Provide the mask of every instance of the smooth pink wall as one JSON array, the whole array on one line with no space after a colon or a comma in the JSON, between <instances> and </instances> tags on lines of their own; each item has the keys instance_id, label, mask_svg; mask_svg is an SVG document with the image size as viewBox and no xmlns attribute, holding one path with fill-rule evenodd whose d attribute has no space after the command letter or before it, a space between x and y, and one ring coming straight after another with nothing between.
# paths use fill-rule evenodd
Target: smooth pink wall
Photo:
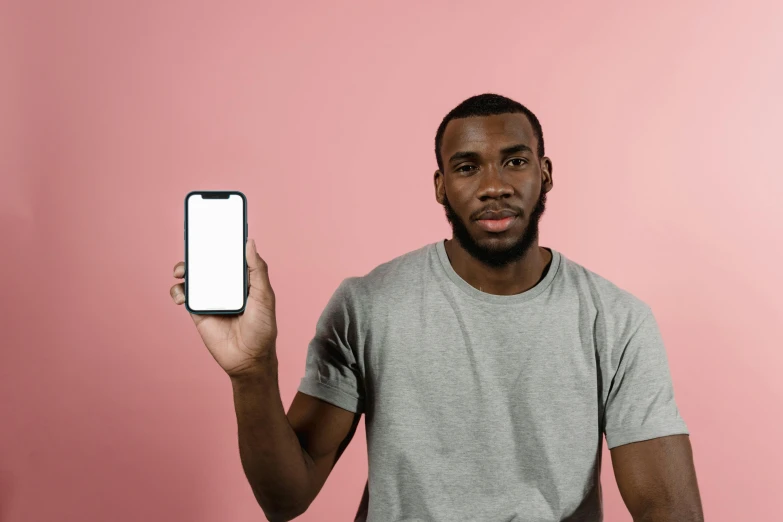
<instances>
[{"instance_id":1,"label":"smooth pink wall","mask_svg":"<svg viewBox=\"0 0 783 522\"><path fill-rule=\"evenodd\" d=\"M186 311L169 300L172 266L183 257L183 197L192 189L240 189L249 199L249 231L269 265L279 304L281 392L288 406L304 369L306 347L322 308L341 280L450 234L432 187L434 132L445 112L470 95L491 90L518 99L539 114L554 167L555 187L543 222L542 241L651 303L662 327L681 411L689 426L708 521L771 520L780 513L783 426L782 341L783 172L779 155L783 114L783 4L774 1L625 3L621 2L257 2L117 1L15 2L0 7L0 292L0 521L256 521L261 515L240 467L230 384L201 343ZM363 426L303 521L351 520L367 477ZM607 451L603 473L607 521L630 521L615 484Z\"/></svg>"}]
</instances>

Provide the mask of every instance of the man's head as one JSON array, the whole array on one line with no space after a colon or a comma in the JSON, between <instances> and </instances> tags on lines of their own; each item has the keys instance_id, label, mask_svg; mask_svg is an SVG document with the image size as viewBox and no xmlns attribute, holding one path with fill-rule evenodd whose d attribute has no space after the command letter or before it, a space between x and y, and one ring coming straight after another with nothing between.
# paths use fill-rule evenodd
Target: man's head
<instances>
[{"instance_id":1,"label":"man's head","mask_svg":"<svg viewBox=\"0 0 783 522\"><path fill-rule=\"evenodd\" d=\"M544 154L543 132L536 116L524 106L510 99L494 94L484 94L467 99L451 111L443 120L436 134L436 156L439 168L434 177L437 201L443 205L457 241L473 257L490 266L503 266L522 258L538 238L538 223L545 210L546 194L552 187L552 163Z\"/></svg>"}]
</instances>

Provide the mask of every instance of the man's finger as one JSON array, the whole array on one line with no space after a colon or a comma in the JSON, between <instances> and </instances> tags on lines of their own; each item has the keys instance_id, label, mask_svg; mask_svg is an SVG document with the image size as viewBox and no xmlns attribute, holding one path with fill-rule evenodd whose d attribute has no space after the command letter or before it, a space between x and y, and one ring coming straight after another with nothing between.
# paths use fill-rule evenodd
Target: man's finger
<instances>
[{"instance_id":1,"label":"man's finger","mask_svg":"<svg viewBox=\"0 0 783 522\"><path fill-rule=\"evenodd\" d=\"M264 296L270 297L273 294L268 275L268 267L265 261L257 253L254 240L250 239L247 244L247 255L249 279L249 292L251 296L260 299Z\"/></svg>"},{"instance_id":2,"label":"man's finger","mask_svg":"<svg viewBox=\"0 0 783 522\"><path fill-rule=\"evenodd\" d=\"M170 290L170 294L174 302L179 305L183 304L185 301L184 284L180 283L172 286Z\"/></svg>"},{"instance_id":3,"label":"man's finger","mask_svg":"<svg viewBox=\"0 0 783 522\"><path fill-rule=\"evenodd\" d=\"M174 277L177 278L183 278L185 274L185 264L182 260L175 265L173 272Z\"/></svg>"}]
</instances>

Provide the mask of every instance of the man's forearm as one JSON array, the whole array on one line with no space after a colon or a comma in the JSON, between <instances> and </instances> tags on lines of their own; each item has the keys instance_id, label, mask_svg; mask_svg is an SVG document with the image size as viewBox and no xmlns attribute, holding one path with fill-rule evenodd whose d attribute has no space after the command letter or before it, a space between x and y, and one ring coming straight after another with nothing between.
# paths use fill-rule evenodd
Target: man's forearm
<instances>
[{"instance_id":1,"label":"man's forearm","mask_svg":"<svg viewBox=\"0 0 783 522\"><path fill-rule=\"evenodd\" d=\"M240 455L244 471L258 502L270 520L287 520L303 511L309 503L310 471L311 464L288 420L280 397L276 356L272 356L269 362L251 376L231 379L238 426L238 436Z\"/></svg>"}]
</instances>

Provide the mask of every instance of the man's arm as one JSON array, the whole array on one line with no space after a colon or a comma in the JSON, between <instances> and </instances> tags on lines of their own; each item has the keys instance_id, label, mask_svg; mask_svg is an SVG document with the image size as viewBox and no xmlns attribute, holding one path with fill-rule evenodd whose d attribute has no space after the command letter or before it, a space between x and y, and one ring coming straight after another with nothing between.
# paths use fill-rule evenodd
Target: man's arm
<instances>
[{"instance_id":1,"label":"man's arm","mask_svg":"<svg viewBox=\"0 0 783 522\"><path fill-rule=\"evenodd\" d=\"M618 446L611 450L611 458L616 480L622 497L635 522L703 522L704 518L694 465L689 435L671 435Z\"/></svg>"},{"instance_id":2,"label":"man's arm","mask_svg":"<svg viewBox=\"0 0 783 522\"><path fill-rule=\"evenodd\" d=\"M353 436L363 411L363 378L354 348L363 345L361 321L356 309L350 280L344 280L329 300L317 323L315 335L308 346L305 375L286 415L279 392L276 349L268 364L259 366L250 380L234 380L234 399L239 431L240 454L243 468L257 500L269 520L274 522L291 520L305 512L321 489L332 469Z\"/></svg>"},{"instance_id":3,"label":"man's arm","mask_svg":"<svg viewBox=\"0 0 783 522\"><path fill-rule=\"evenodd\" d=\"M330 472L354 434L360 415L337 407L316 398L298 392L286 416L278 389L276 357L266 367L251 377L232 380L238 427L239 450L243 468L254 495L269 520L274 522L291 520L305 511L319 492Z\"/></svg>"}]
</instances>

